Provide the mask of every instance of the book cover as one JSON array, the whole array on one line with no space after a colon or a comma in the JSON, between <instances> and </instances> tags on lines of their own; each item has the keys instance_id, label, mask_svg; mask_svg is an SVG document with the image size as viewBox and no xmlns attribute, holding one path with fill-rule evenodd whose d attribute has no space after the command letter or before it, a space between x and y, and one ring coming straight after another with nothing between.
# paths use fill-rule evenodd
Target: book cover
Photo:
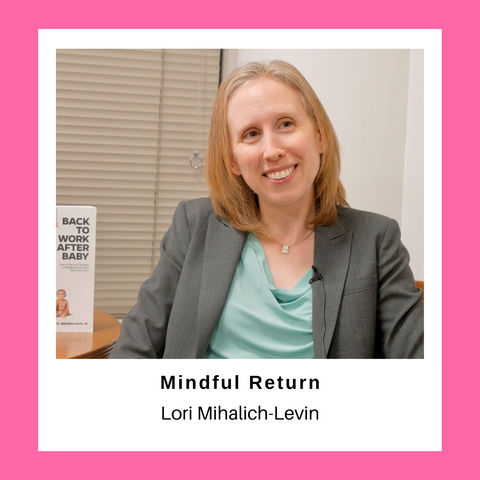
<instances>
[{"instance_id":1,"label":"book cover","mask_svg":"<svg viewBox=\"0 0 480 480\"><path fill-rule=\"evenodd\" d=\"M96 218L96 208L89 206L56 206L56 332L93 332L94 304L95 258Z\"/></svg>"}]
</instances>

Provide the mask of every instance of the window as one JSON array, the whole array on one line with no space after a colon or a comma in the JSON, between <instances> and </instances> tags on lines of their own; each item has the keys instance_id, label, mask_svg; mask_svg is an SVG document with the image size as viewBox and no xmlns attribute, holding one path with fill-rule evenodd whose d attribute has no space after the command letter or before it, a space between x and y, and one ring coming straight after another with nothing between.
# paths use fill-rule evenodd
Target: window
<instances>
[{"instance_id":1,"label":"window","mask_svg":"<svg viewBox=\"0 0 480 480\"><path fill-rule=\"evenodd\" d=\"M181 200L208 195L202 168L192 169L189 160L196 150L204 159L212 105L219 84L220 50L57 50L57 205L91 205L97 207L95 306L121 319L135 303L138 290L142 282L149 277L159 258L159 244L171 221L175 208Z\"/></svg>"}]
</instances>

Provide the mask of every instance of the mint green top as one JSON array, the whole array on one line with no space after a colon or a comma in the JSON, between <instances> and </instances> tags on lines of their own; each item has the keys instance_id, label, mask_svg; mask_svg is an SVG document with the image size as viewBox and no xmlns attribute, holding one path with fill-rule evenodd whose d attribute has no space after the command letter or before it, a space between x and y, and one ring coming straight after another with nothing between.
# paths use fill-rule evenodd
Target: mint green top
<instances>
[{"instance_id":1,"label":"mint green top","mask_svg":"<svg viewBox=\"0 0 480 480\"><path fill-rule=\"evenodd\" d=\"M203 358L313 358L312 311L312 290L308 280L312 277L312 269L308 270L294 288L288 289L276 288L270 270L263 248L254 234L249 234L240 261L237 267L222 315Z\"/></svg>"}]
</instances>

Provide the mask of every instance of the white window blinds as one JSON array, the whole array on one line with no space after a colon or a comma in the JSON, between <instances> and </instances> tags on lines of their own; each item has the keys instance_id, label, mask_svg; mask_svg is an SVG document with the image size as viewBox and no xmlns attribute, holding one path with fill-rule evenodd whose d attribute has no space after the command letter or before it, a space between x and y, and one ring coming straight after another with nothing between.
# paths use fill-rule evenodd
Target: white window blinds
<instances>
[{"instance_id":1,"label":"white window blinds","mask_svg":"<svg viewBox=\"0 0 480 480\"><path fill-rule=\"evenodd\" d=\"M95 306L120 318L134 305L140 285L151 273L159 258L159 242L170 224L174 210L180 201L208 195L203 176L203 168L193 169L188 161L196 150L204 159L212 105L218 87L220 63L220 50L57 50L57 205L91 205L97 207L97 232Z\"/></svg>"}]
</instances>

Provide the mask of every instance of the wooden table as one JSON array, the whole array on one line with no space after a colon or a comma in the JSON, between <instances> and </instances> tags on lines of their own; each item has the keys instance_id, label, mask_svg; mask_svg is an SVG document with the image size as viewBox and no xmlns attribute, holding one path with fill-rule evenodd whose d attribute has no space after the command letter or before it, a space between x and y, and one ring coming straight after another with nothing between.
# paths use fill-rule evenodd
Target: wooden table
<instances>
[{"instance_id":1,"label":"wooden table","mask_svg":"<svg viewBox=\"0 0 480 480\"><path fill-rule=\"evenodd\" d=\"M424 297L424 281L417 281L415 282L417 287L421 289L423 294L423 299Z\"/></svg>"},{"instance_id":2,"label":"wooden table","mask_svg":"<svg viewBox=\"0 0 480 480\"><path fill-rule=\"evenodd\" d=\"M56 359L75 358L107 358L115 343L120 333L121 326L118 320L105 312L98 309L94 309L94 332L56 333Z\"/></svg>"}]
</instances>

